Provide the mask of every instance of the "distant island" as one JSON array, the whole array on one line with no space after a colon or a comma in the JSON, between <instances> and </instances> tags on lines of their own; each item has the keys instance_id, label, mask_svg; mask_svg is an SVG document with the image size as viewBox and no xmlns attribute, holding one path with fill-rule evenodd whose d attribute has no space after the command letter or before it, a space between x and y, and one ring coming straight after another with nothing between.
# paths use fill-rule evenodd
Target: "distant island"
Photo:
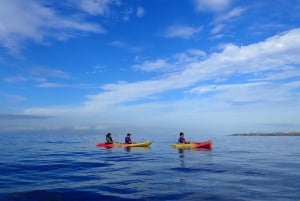
<instances>
[{"instance_id":1,"label":"distant island","mask_svg":"<svg viewBox=\"0 0 300 201\"><path fill-rule=\"evenodd\" d=\"M257 132L259 133L243 133L231 134L231 136L300 136L300 132L283 132L267 133L263 133Z\"/></svg>"}]
</instances>

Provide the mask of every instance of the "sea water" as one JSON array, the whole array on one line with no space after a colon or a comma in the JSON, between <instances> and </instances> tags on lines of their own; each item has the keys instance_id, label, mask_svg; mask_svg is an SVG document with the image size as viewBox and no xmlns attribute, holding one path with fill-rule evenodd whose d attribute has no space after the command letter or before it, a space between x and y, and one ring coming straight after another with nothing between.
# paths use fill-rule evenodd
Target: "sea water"
<instances>
[{"instance_id":1,"label":"sea water","mask_svg":"<svg viewBox=\"0 0 300 201\"><path fill-rule=\"evenodd\" d=\"M0 134L0 201L75 201L106 200L227 200L232 201L243 200L285 200L300 200L300 137L289 136L289 137L275 136L261 137L219 135L213 136L198 136L198 140L214 140L213 150L179 150L170 146L176 139L178 135L174 136L174 141L169 137L142 136L133 135L133 140L142 141L151 138L152 142L150 148L113 148L109 149L95 147L96 143L103 141L104 136L86 133L80 134L70 133L66 134L54 133L11 134Z\"/></svg>"}]
</instances>

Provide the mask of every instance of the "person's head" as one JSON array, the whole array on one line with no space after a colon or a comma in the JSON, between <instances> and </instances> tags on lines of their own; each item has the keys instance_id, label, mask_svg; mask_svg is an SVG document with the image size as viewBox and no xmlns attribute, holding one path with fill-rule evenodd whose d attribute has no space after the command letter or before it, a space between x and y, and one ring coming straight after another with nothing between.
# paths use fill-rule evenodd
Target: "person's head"
<instances>
[{"instance_id":1,"label":"person's head","mask_svg":"<svg viewBox=\"0 0 300 201\"><path fill-rule=\"evenodd\" d=\"M106 137L107 136L111 136L111 133L107 133Z\"/></svg>"},{"instance_id":2,"label":"person's head","mask_svg":"<svg viewBox=\"0 0 300 201\"><path fill-rule=\"evenodd\" d=\"M184 136L184 133L182 132L180 132L180 136Z\"/></svg>"},{"instance_id":3,"label":"person's head","mask_svg":"<svg viewBox=\"0 0 300 201\"><path fill-rule=\"evenodd\" d=\"M132 135L129 133L127 133L127 136L130 137Z\"/></svg>"}]
</instances>

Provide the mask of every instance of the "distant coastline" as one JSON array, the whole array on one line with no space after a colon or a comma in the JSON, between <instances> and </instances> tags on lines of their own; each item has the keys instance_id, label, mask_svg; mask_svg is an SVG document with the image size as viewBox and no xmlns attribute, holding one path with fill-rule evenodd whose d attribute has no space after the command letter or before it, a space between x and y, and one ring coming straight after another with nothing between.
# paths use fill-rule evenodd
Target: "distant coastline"
<instances>
[{"instance_id":1,"label":"distant coastline","mask_svg":"<svg viewBox=\"0 0 300 201\"><path fill-rule=\"evenodd\" d=\"M241 133L231 134L231 136L300 136L300 132L277 132L273 133Z\"/></svg>"}]
</instances>

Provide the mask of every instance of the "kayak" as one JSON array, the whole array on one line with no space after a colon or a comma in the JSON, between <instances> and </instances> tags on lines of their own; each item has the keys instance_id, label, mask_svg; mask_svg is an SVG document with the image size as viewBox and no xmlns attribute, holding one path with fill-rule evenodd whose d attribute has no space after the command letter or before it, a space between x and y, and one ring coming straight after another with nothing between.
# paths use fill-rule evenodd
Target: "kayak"
<instances>
[{"instance_id":1,"label":"kayak","mask_svg":"<svg viewBox=\"0 0 300 201\"><path fill-rule=\"evenodd\" d=\"M115 144L103 143L99 143L95 146L99 147L112 148L112 147L117 146L115 142Z\"/></svg>"},{"instance_id":2,"label":"kayak","mask_svg":"<svg viewBox=\"0 0 300 201\"><path fill-rule=\"evenodd\" d=\"M201 142L194 142L187 144L181 143L171 144L171 146L179 149L212 149L213 142L210 139L209 141Z\"/></svg>"},{"instance_id":3,"label":"kayak","mask_svg":"<svg viewBox=\"0 0 300 201\"><path fill-rule=\"evenodd\" d=\"M188 144L180 143L173 144L170 146L180 149L212 149L213 142L210 139L209 141L201 142L193 142Z\"/></svg>"},{"instance_id":4,"label":"kayak","mask_svg":"<svg viewBox=\"0 0 300 201\"><path fill-rule=\"evenodd\" d=\"M148 147L151 143L151 141L146 141L142 142L139 142L130 144L120 143L115 143L111 144L105 143L99 143L95 146L100 147L104 147L108 148L117 147Z\"/></svg>"},{"instance_id":5,"label":"kayak","mask_svg":"<svg viewBox=\"0 0 300 201\"><path fill-rule=\"evenodd\" d=\"M151 141L144 141L146 142L141 142L129 144L121 144L121 147L148 147L151 143Z\"/></svg>"}]
</instances>

